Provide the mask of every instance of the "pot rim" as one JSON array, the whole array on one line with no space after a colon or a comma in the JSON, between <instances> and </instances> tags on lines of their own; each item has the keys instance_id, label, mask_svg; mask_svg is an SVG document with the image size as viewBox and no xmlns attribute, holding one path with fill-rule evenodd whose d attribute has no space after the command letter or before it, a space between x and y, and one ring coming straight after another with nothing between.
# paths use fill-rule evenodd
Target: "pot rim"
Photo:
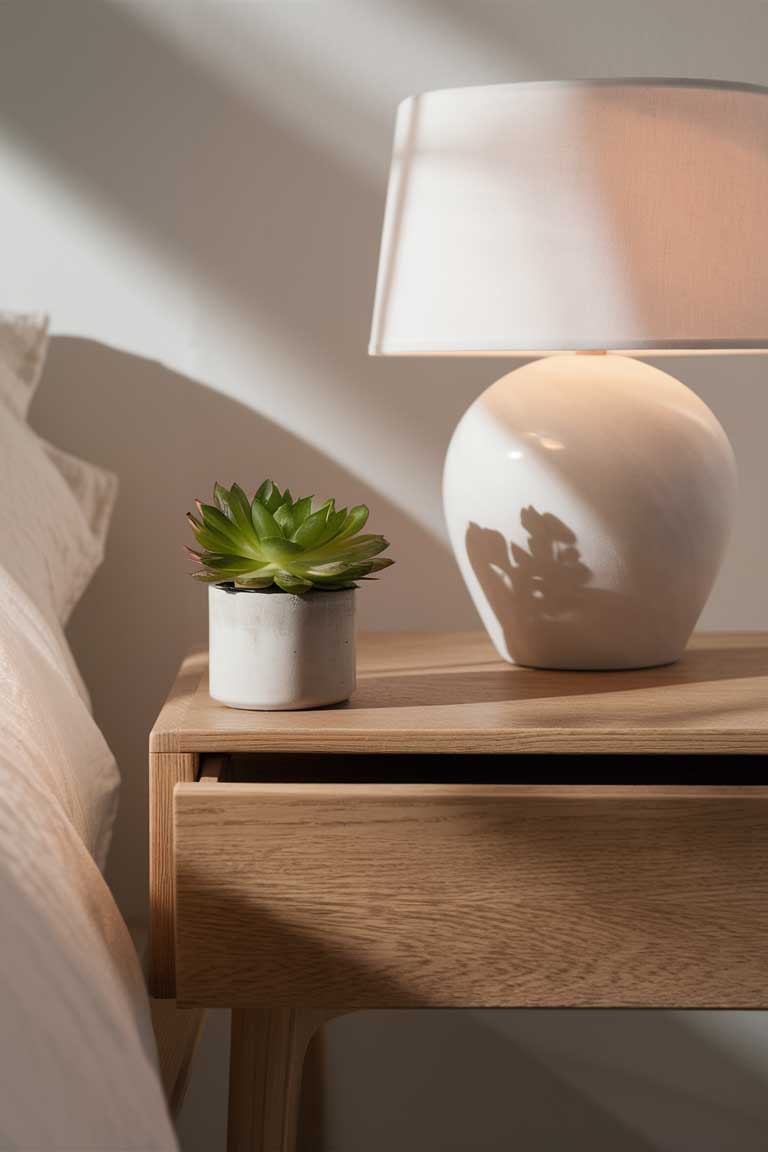
<instances>
[{"instance_id":1,"label":"pot rim","mask_svg":"<svg viewBox=\"0 0 768 1152\"><path fill-rule=\"evenodd\" d=\"M342 593L355 593L358 588L349 588L329 589L313 588L300 595L286 591L274 585L264 588L250 588L236 587L233 582L218 582L209 584L209 590L217 590L228 595L235 595L240 593L268 595L275 595L283 597L291 597L304 600L328 596L335 596Z\"/></svg>"}]
</instances>

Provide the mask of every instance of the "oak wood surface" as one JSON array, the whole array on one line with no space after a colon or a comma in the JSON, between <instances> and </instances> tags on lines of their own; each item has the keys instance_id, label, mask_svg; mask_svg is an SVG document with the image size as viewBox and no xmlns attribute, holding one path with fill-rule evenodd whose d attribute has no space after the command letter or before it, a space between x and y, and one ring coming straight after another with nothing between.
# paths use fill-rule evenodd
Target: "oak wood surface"
<instances>
[{"instance_id":1,"label":"oak wood surface","mask_svg":"<svg viewBox=\"0 0 768 1152\"><path fill-rule=\"evenodd\" d=\"M507 664L499 659L484 633L370 633L359 638L358 687L350 702L339 707L297 712L257 712L227 708L212 701L207 692L207 656L201 652L188 659L151 735L151 750L161 752L491 753L768 754L768 633L697 633L682 660L664 667L624 672L572 672L537 670Z\"/></svg>"},{"instance_id":2,"label":"oak wood surface","mask_svg":"<svg viewBox=\"0 0 768 1152\"><path fill-rule=\"evenodd\" d=\"M359 641L359 689L345 706L300 713L259 713L227 709L209 700L205 653L187 659L151 736L152 987L157 995L174 995L176 968L182 1003L234 1005L229 1147L285 1152L293 1147L302 1054L317 1016L360 1007L591 1005L768 1007L768 963L762 943L767 898L768 788L747 786L448 784L415 784L401 762L406 784L228 784L225 757L231 753L276 754L289 779L289 754L301 758L299 780L313 780L323 753L392 754L658 753L763 754L768 750L768 634L698 634L682 660L668 667L621 673L566 673L526 669L501 663L484 634L372 634Z\"/></svg>"},{"instance_id":3,"label":"oak wood surface","mask_svg":"<svg viewBox=\"0 0 768 1152\"><path fill-rule=\"evenodd\" d=\"M193 1061L205 1019L205 1009L197 1007L179 1008L174 1000L152 998L150 1002L152 1021L157 1048L162 1083L171 1116L175 1119L179 1113L185 1096Z\"/></svg>"},{"instance_id":4,"label":"oak wood surface","mask_svg":"<svg viewBox=\"0 0 768 1152\"><path fill-rule=\"evenodd\" d=\"M176 873L174 855L173 822L173 792L175 784L193 781L196 776L198 757L190 753L149 753L149 923L150 931L149 970L149 987L151 995L158 998L167 998L175 996L175 945L174 938Z\"/></svg>"},{"instance_id":5,"label":"oak wood surface","mask_svg":"<svg viewBox=\"0 0 768 1152\"><path fill-rule=\"evenodd\" d=\"M768 787L206 784L177 786L175 800L177 878L178 994L183 1003L341 1008L437 1006L487 1007L580 1006L768 1007L768 951L764 946L768 899Z\"/></svg>"},{"instance_id":6,"label":"oak wood surface","mask_svg":"<svg viewBox=\"0 0 768 1152\"><path fill-rule=\"evenodd\" d=\"M295 1152L303 1066L308 1045L316 1029L333 1014L322 1011L255 1007L250 1006L233 1009L231 1030L228 1128L228 1152Z\"/></svg>"}]
</instances>

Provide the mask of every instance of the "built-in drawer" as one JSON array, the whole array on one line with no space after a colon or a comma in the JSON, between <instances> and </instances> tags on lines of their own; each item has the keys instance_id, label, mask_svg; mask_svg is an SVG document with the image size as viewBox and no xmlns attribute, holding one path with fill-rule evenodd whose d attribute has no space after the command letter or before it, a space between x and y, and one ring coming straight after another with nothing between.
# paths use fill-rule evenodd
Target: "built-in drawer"
<instances>
[{"instance_id":1,"label":"built-in drawer","mask_svg":"<svg viewBox=\"0 0 768 1152\"><path fill-rule=\"evenodd\" d=\"M342 1009L429 1006L591 1006L768 1007L768 787L683 784L361 783L274 781L225 783L214 776L176 787L174 794L177 994L181 1004L251 1004Z\"/></svg>"}]
</instances>

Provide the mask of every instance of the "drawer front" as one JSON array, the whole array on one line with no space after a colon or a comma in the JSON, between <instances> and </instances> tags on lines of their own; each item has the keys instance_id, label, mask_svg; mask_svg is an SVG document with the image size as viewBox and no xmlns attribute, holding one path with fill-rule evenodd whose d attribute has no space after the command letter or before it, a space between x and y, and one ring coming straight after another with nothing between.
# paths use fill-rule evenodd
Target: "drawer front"
<instances>
[{"instance_id":1,"label":"drawer front","mask_svg":"<svg viewBox=\"0 0 768 1152\"><path fill-rule=\"evenodd\" d=\"M768 788L690 787L230 784L177 784L174 797L176 880L177 995L183 1004L304 1006L342 1009L431 1006L524 1007L593 1006L768 1007Z\"/></svg>"}]
</instances>

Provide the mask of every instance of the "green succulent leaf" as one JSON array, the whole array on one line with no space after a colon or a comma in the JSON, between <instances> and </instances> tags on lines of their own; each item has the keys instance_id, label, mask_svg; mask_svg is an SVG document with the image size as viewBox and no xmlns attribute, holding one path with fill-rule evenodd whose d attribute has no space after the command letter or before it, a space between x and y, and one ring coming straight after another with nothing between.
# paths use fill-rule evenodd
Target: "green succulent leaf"
<instances>
[{"instance_id":1,"label":"green succulent leaf","mask_svg":"<svg viewBox=\"0 0 768 1152\"><path fill-rule=\"evenodd\" d=\"M344 561L336 561L322 564L307 566L302 566L300 570L307 576L313 578L335 577L343 574L347 571L349 566Z\"/></svg>"},{"instance_id":2,"label":"green succulent leaf","mask_svg":"<svg viewBox=\"0 0 768 1152\"><path fill-rule=\"evenodd\" d=\"M290 593L301 595L310 590L313 586L312 582L297 576L289 572L281 570L274 574L274 583L284 591Z\"/></svg>"},{"instance_id":3,"label":"green succulent leaf","mask_svg":"<svg viewBox=\"0 0 768 1152\"><path fill-rule=\"evenodd\" d=\"M235 548L230 550L240 551L248 546L249 542L247 533L217 508L211 505L201 504L201 511L204 527L210 532L217 535L230 542Z\"/></svg>"},{"instance_id":4,"label":"green succulent leaf","mask_svg":"<svg viewBox=\"0 0 768 1152\"><path fill-rule=\"evenodd\" d=\"M372 535L365 535L352 539L348 539L339 544L335 539L321 548L314 550L309 558L317 562L324 562L334 558L347 561L351 563L370 558L385 550L389 546L389 542L382 536Z\"/></svg>"},{"instance_id":5,"label":"green succulent leaf","mask_svg":"<svg viewBox=\"0 0 768 1152\"><path fill-rule=\"evenodd\" d=\"M240 557L228 555L211 554L206 552L202 554L201 561L210 569L233 575L255 575L259 570L268 566L266 562L258 562L248 557Z\"/></svg>"},{"instance_id":6,"label":"green succulent leaf","mask_svg":"<svg viewBox=\"0 0 768 1152\"><path fill-rule=\"evenodd\" d=\"M369 515L369 511L368 507L364 505L352 507L349 513L337 536L339 540L345 539L360 531L366 523Z\"/></svg>"},{"instance_id":7,"label":"green succulent leaf","mask_svg":"<svg viewBox=\"0 0 768 1152\"><path fill-rule=\"evenodd\" d=\"M313 497L303 497L294 501L289 489L282 491L270 480L263 481L252 501L237 483L229 489L217 482L214 486L212 505L196 501L197 515L186 515L200 551L186 549L196 567L193 578L209 583L228 583L240 588L264 589L273 586L287 593L303 595L315 588L329 590L355 588L358 580L371 579L394 562L379 555L389 546L381 535L360 534L368 518L368 509L364 505L336 510L333 498L312 509Z\"/></svg>"},{"instance_id":8,"label":"green succulent leaf","mask_svg":"<svg viewBox=\"0 0 768 1152\"><path fill-rule=\"evenodd\" d=\"M303 524L312 511L312 496L299 499L293 506L292 511L292 515L294 523L294 531Z\"/></svg>"},{"instance_id":9,"label":"green succulent leaf","mask_svg":"<svg viewBox=\"0 0 768 1152\"><path fill-rule=\"evenodd\" d=\"M289 538L292 534L295 527L293 509L292 505L285 503L278 508L274 514L274 518L283 535Z\"/></svg>"},{"instance_id":10,"label":"green succulent leaf","mask_svg":"<svg viewBox=\"0 0 768 1152\"><path fill-rule=\"evenodd\" d=\"M244 491L236 483L232 485L227 498L232 518L241 530L248 533L252 527L250 503Z\"/></svg>"},{"instance_id":11,"label":"green succulent leaf","mask_svg":"<svg viewBox=\"0 0 768 1152\"><path fill-rule=\"evenodd\" d=\"M257 589L270 587L274 581L274 576L272 574L265 576L242 576L237 578L234 582L236 587L251 588Z\"/></svg>"},{"instance_id":12,"label":"green succulent leaf","mask_svg":"<svg viewBox=\"0 0 768 1152\"><path fill-rule=\"evenodd\" d=\"M281 537L280 529L271 513L266 506L257 496L253 501L251 511L253 527L259 539L277 537Z\"/></svg>"},{"instance_id":13,"label":"green succulent leaf","mask_svg":"<svg viewBox=\"0 0 768 1152\"><path fill-rule=\"evenodd\" d=\"M224 532L226 534L235 533L239 532L235 524L223 513L219 509L213 505L201 503L199 507L203 524L209 528Z\"/></svg>"},{"instance_id":14,"label":"green succulent leaf","mask_svg":"<svg viewBox=\"0 0 768 1152\"><path fill-rule=\"evenodd\" d=\"M274 536L262 539L261 544L264 555L269 558L270 562L276 564L295 561L303 555L303 551L299 545L280 536Z\"/></svg>"},{"instance_id":15,"label":"green succulent leaf","mask_svg":"<svg viewBox=\"0 0 768 1152\"><path fill-rule=\"evenodd\" d=\"M255 499L264 505L270 513L274 513L284 500L278 487L270 480L265 480L260 486L255 495Z\"/></svg>"},{"instance_id":16,"label":"green succulent leaf","mask_svg":"<svg viewBox=\"0 0 768 1152\"><path fill-rule=\"evenodd\" d=\"M346 518L346 508L338 512L330 511L324 528L319 537L314 544L314 548L320 548L327 543L335 538L340 528L343 524Z\"/></svg>"},{"instance_id":17,"label":"green succulent leaf","mask_svg":"<svg viewBox=\"0 0 768 1152\"><path fill-rule=\"evenodd\" d=\"M325 505L305 519L292 536L293 541L303 549L315 547L326 526L328 518L329 505Z\"/></svg>"},{"instance_id":18,"label":"green succulent leaf","mask_svg":"<svg viewBox=\"0 0 768 1152\"><path fill-rule=\"evenodd\" d=\"M199 545L207 551L222 554L229 554L232 550L234 546L231 541L217 533L210 532L204 528L195 530L195 537ZM248 553L243 550L243 554L250 554L250 549Z\"/></svg>"},{"instance_id":19,"label":"green succulent leaf","mask_svg":"<svg viewBox=\"0 0 768 1152\"><path fill-rule=\"evenodd\" d=\"M235 522L234 512L230 506L230 493L217 481L214 485L214 497L215 503L219 510L232 521Z\"/></svg>"}]
</instances>

